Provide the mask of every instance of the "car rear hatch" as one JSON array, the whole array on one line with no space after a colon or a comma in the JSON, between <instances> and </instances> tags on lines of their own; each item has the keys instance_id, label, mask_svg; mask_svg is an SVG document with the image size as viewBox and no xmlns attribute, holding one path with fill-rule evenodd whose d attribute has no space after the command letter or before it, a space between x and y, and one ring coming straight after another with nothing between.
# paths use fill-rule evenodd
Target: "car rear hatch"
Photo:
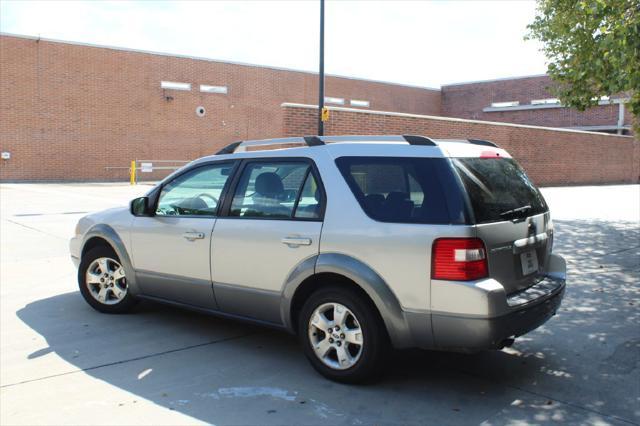
<instances>
[{"instance_id":1,"label":"car rear hatch","mask_svg":"<svg viewBox=\"0 0 640 426\"><path fill-rule=\"evenodd\" d=\"M522 169L512 158L494 157L456 158L452 159L453 166L460 178L468 196L469 209L477 230L477 237L482 239L486 246L489 269L489 275L501 283L508 294L515 293L536 283L545 269L552 249L553 226L546 203L540 192L533 184Z\"/></svg>"}]
</instances>

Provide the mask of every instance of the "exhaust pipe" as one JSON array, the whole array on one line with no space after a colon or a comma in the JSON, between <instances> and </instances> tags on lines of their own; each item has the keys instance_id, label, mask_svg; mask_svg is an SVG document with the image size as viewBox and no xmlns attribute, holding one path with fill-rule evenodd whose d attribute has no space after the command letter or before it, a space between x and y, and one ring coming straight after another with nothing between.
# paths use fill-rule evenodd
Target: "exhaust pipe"
<instances>
[{"instance_id":1,"label":"exhaust pipe","mask_svg":"<svg viewBox=\"0 0 640 426\"><path fill-rule=\"evenodd\" d=\"M500 347L501 345L501 349L506 347L510 347L514 344L515 340L516 339L511 337L506 339L505 339L501 342Z\"/></svg>"}]
</instances>

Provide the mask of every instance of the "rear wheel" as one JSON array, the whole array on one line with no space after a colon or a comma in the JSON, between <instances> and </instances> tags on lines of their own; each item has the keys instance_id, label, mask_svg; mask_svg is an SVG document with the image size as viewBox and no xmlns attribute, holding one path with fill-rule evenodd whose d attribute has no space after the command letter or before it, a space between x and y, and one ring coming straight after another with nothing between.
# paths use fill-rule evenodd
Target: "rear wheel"
<instances>
[{"instance_id":1,"label":"rear wheel","mask_svg":"<svg viewBox=\"0 0 640 426\"><path fill-rule=\"evenodd\" d=\"M355 290L339 287L328 287L315 292L307 299L301 311L298 323L298 335L306 356L317 371L324 376L332 380L348 383L357 383L376 378L380 372L389 349L389 345L385 327L372 304Z\"/></svg>"},{"instance_id":2,"label":"rear wheel","mask_svg":"<svg viewBox=\"0 0 640 426\"><path fill-rule=\"evenodd\" d=\"M116 253L110 247L100 246L88 251L82 258L78 272L78 279L80 291L86 302L98 311L105 313L126 313L136 304L135 298L130 294L126 274Z\"/></svg>"}]
</instances>

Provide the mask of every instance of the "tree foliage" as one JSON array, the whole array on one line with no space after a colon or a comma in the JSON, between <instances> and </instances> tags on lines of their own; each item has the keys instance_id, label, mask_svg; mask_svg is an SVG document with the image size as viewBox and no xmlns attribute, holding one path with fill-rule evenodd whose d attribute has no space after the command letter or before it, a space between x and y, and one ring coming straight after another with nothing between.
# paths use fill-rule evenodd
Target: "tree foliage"
<instances>
[{"instance_id":1,"label":"tree foliage","mask_svg":"<svg viewBox=\"0 0 640 426\"><path fill-rule=\"evenodd\" d=\"M528 27L527 39L537 39L543 43L543 50L548 60L548 74L557 84L552 89L564 104L574 107L581 111L596 104L601 96L618 96L630 98L629 106L634 117L636 134L640 134L639 130L640 112L640 0L538 0L537 15L534 21Z\"/></svg>"}]
</instances>

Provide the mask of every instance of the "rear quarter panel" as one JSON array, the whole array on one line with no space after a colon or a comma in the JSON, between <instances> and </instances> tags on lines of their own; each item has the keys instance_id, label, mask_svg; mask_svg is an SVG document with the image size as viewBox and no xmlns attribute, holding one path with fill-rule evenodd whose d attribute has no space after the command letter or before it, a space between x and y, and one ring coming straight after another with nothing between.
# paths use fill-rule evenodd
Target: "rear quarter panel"
<instances>
[{"instance_id":1,"label":"rear quarter panel","mask_svg":"<svg viewBox=\"0 0 640 426\"><path fill-rule=\"evenodd\" d=\"M382 277L400 303L402 309L406 311L427 312L430 308L431 249L434 239L442 237L471 237L475 232L472 226L455 225L405 224L380 222L373 220L364 213L333 160L328 156L317 161L327 193L327 204L321 238L320 253L341 253L352 257L364 263Z\"/></svg>"}]
</instances>

